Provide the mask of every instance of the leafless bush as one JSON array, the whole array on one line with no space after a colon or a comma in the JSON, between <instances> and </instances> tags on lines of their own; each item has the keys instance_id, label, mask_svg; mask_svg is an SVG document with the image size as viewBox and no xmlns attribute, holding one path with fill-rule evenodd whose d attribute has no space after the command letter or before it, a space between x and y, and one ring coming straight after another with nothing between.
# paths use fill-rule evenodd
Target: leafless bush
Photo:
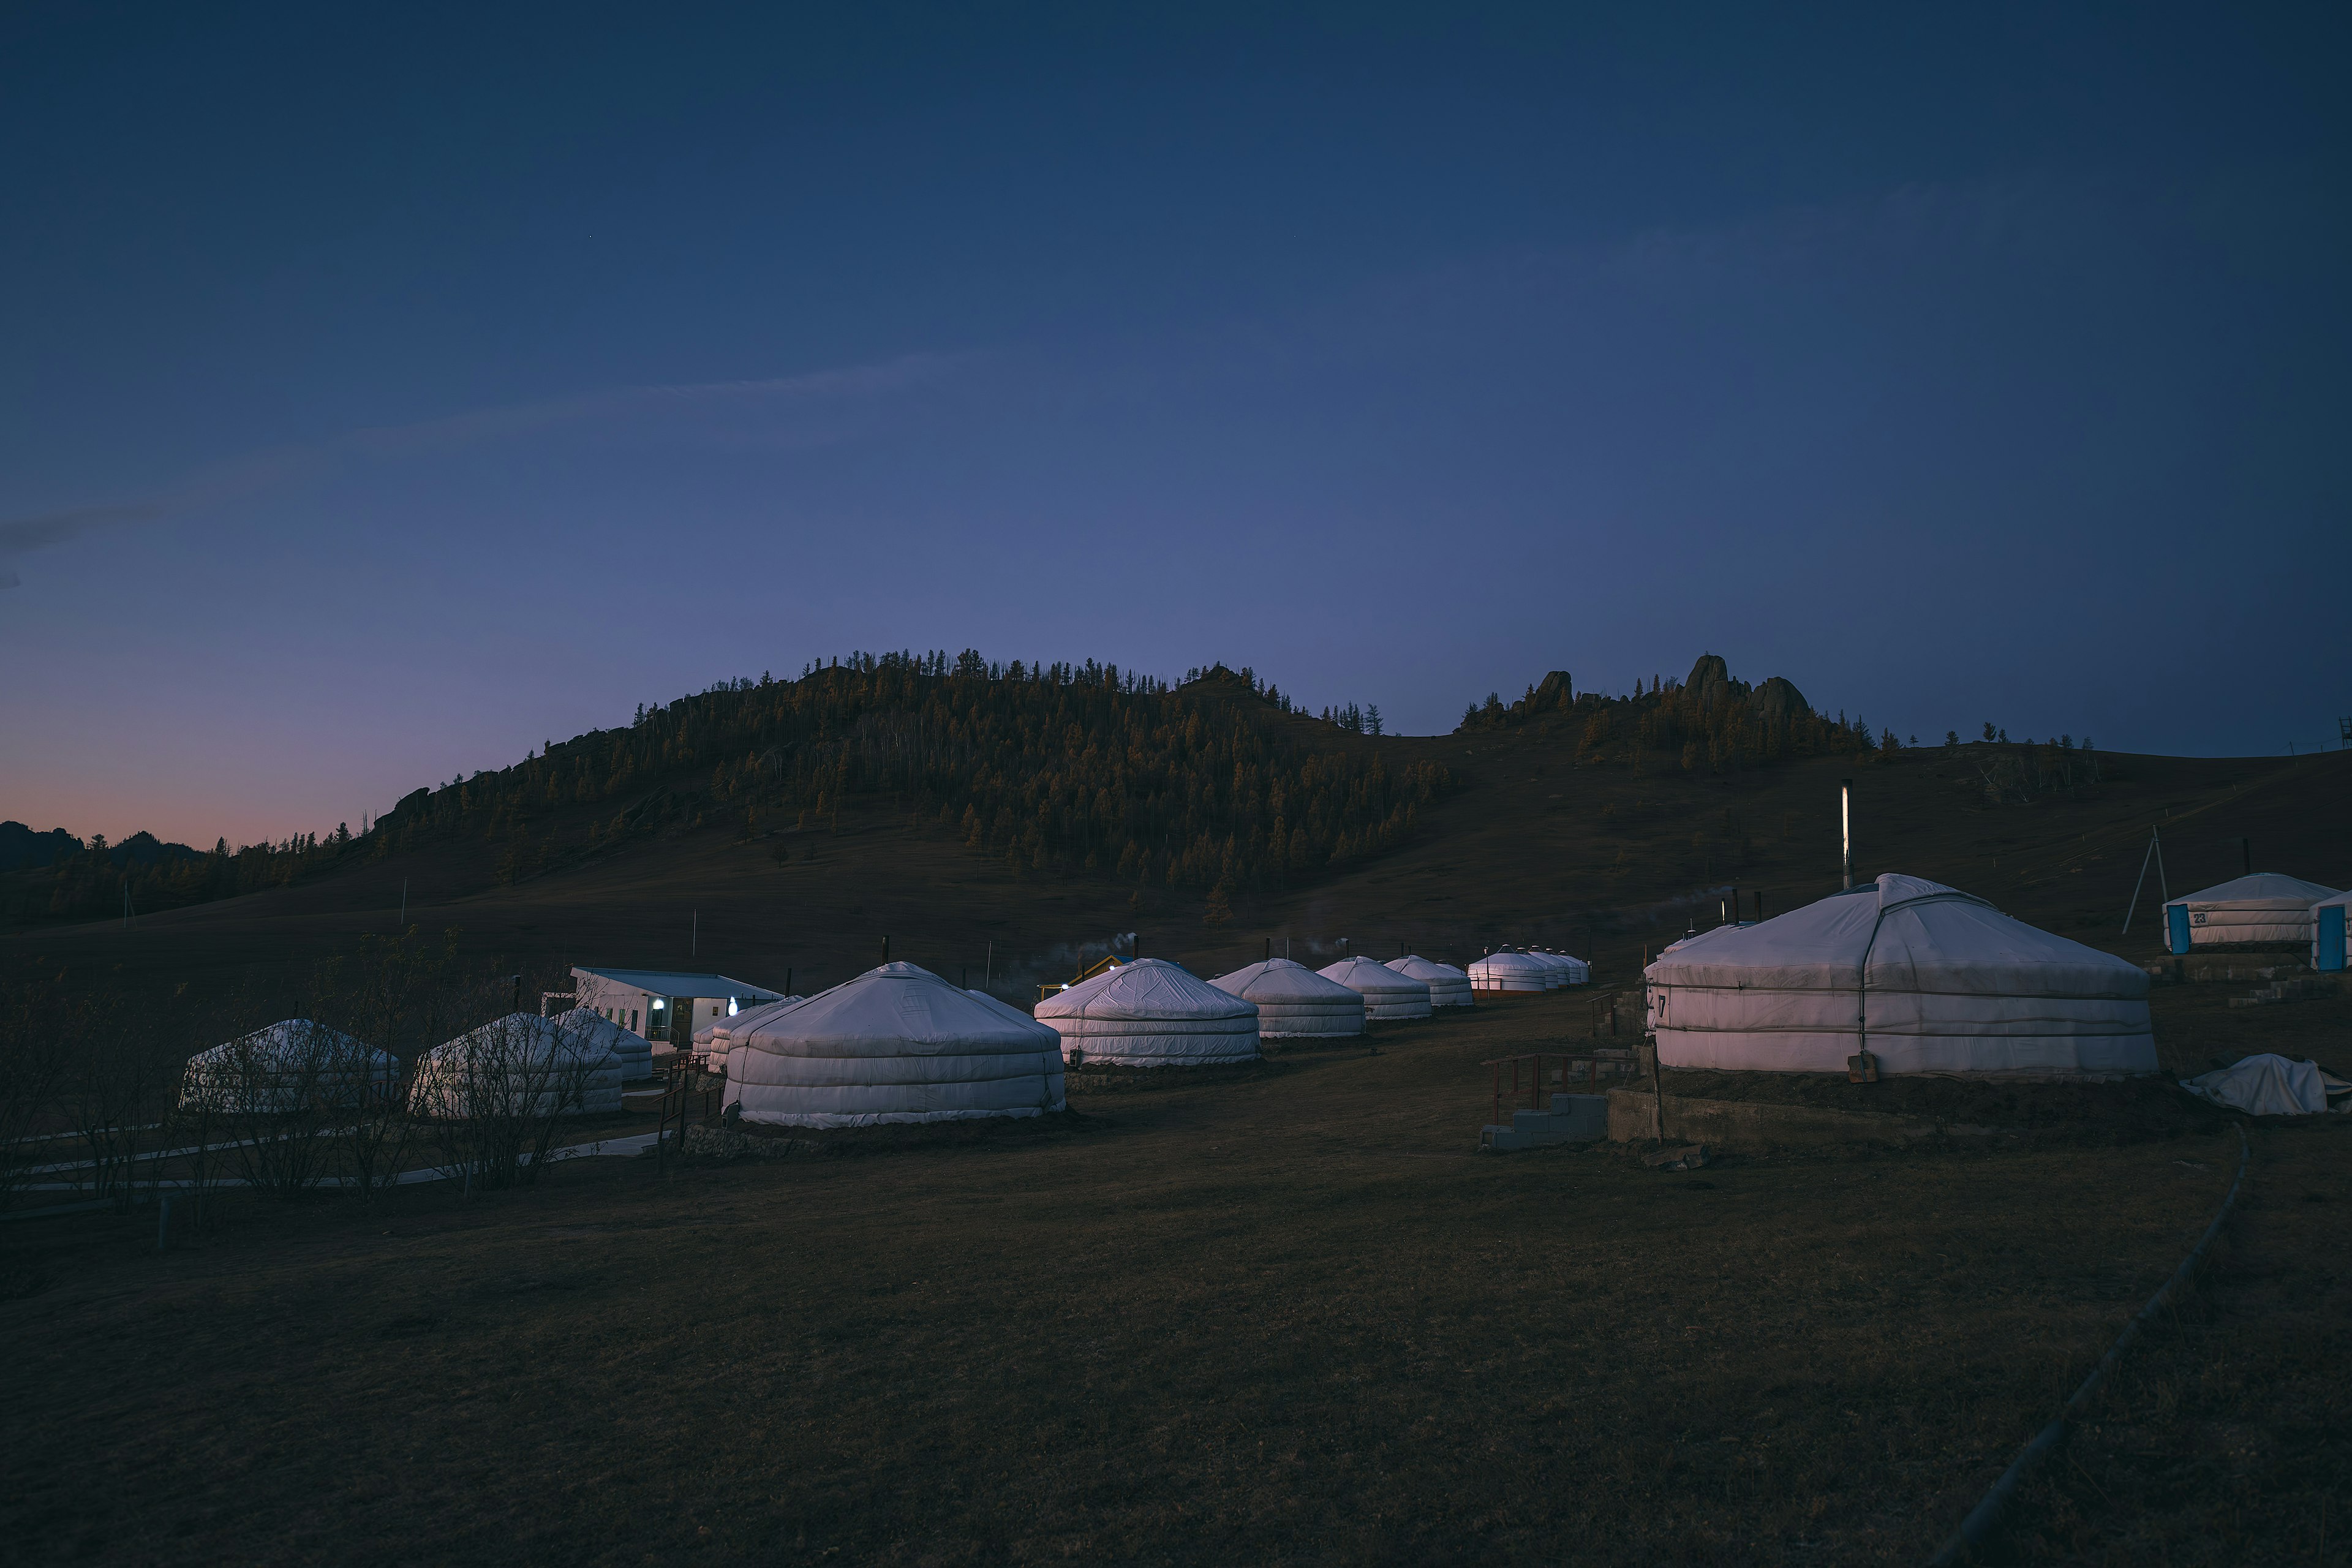
<instances>
[{"instance_id":1,"label":"leafless bush","mask_svg":"<svg viewBox=\"0 0 2352 1568\"><path fill-rule=\"evenodd\" d=\"M64 1085L68 1059L66 1040L54 1026L55 1011L48 986L24 977L14 977L0 994L0 1206L5 1206L29 1178L32 1167L48 1161L48 1141L39 1136L60 1127L58 1097Z\"/></svg>"},{"instance_id":2,"label":"leafless bush","mask_svg":"<svg viewBox=\"0 0 2352 1568\"><path fill-rule=\"evenodd\" d=\"M127 1205L133 1198L141 1161L149 1163L148 1178L154 1181L176 1128L172 1113L186 1056L187 1009L179 1000L131 1003L109 992L58 999L52 1006L52 1024L66 1056L61 1101L88 1161L81 1173L94 1191Z\"/></svg>"}]
</instances>

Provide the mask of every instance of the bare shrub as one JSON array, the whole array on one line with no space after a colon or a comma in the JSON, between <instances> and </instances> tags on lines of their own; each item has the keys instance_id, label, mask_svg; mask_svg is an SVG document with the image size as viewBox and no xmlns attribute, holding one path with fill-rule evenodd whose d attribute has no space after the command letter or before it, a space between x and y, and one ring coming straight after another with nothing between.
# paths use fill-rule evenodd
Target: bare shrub
<instances>
[{"instance_id":1,"label":"bare shrub","mask_svg":"<svg viewBox=\"0 0 2352 1568\"><path fill-rule=\"evenodd\" d=\"M5 1206L31 1176L31 1168L48 1160L47 1141L40 1135L58 1131L63 1124L58 1099L67 1079L68 1040L55 1026L55 1005L47 984L16 975L0 992L0 1206Z\"/></svg>"},{"instance_id":2,"label":"bare shrub","mask_svg":"<svg viewBox=\"0 0 2352 1568\"><path fill-rule=\"evenodd\" d=\"M546 1018L517 1012L495 1017L424 1055L413 1078L409 1104L412 1114L426 1120L445 1173L465 1182L467 1190L530 1184L537 1179L566 1117L617 1107L618 1064L582 1018Z\"/></svg>"}]
</instances>

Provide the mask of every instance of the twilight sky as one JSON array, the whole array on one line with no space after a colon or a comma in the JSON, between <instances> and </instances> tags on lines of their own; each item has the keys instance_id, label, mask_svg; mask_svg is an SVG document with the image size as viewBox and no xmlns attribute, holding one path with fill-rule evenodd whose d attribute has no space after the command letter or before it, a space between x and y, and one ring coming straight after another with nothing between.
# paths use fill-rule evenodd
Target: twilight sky
<instances>
[{"instance_id":1,"label":"twilight sky","mask_svg":"<svg viewBox=\"0 0 2352 1568\"><path fill-rule=\"evenodd\" d=\"M1307 702L1378 701L1396 730L1447 730L1465 702L1565 668L1587 689L1685 672L1702 649L1902 733L2071 731L2116 749L2263 753L2326 741L2351 707L2352 139L2344 7L1855 7L1793 19L1755 6L1297 11L1135 8L542 6L74 7L21 4L0 23L0 816L76 831L238 841L319 829L690 689L853 648L976 647L995 658L1102 658L1170 676L1214 658L1253 665Z\"/></svg>"}]
</instances>

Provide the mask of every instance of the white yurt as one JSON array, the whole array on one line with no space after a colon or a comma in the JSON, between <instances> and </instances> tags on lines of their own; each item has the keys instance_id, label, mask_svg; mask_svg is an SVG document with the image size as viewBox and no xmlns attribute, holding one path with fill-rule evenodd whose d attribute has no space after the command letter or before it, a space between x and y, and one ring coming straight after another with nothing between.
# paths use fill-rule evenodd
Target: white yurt
<instances>
[{"instance_id":1,"label":"white yurt","mask_svg":"<svg viewBox=\"0 0 2352 1568\"><path fill-rule=\"evenodd\" d=\"M1209 984L1220 991L1253 1002L1258 1009L1258 1029L1261 1038L1339 1037L1361 1034L1365 1019L1365 1002L1360 994L1289 959L1273 958L1213 979Z\"/></svg>"},{"instance_id":2,"label":"white yurt","mask_svg":"<svg viewBox=\"0 0 2352 1568\"><path fill-rule=\"evenodd\" d=\"M2231 943L2309 943L2313 938L2312 908L2340 890L2278 873L2254 873L2168 901L2165 907L2168 944L2171 952L2184 953L2198 946Z\"/></svg>"},{"instance_id":3,"label":"white yurt","mask_svg":"<svg viewBox=\"0 0 2352 1568\"><path fill-rule=\"evenodd\" d=\"M422 1115L456 1121L488 1113L551 1115L590 1114L619 1110L622 1066L604 1041L557 1019L518 1012L491 1022L432 1049L419 1062L410 1098L410 1110Z\"/></svg>"},{"instance_id":4,"label":"white yurt","mask_svg":"<svg viewBox=\"0 0 2352 1568\"><path fill-rule=\"evenodd\" d=\"M1202 981L1181 966L1164 960L1143 958L1104 971L1036 1004L1035 1018L1057 1031L1066 1052L1084 1051L1084 1060L1145 1066L1188 1066L1248 1060L1259 1057L1260 1010L1255 1005Z\"/></svg>"},{"instance_id":5,"label":"white yurt","mask_svg":"<svg viewBox=\"0 0 2352 1568\"><path fill-rule=\"evenodd\" d=\"M1318 972L1322 976L1362 995L1368 1023L1424 1018L1431 1016L1433 999L1430 985L1367 957L1359 956L1340 961Z\"/></svg>"},{"instance_id":6,"label":"white yurt","mask_svg":"<svg viewBox=\"0 0 2352 1568\"><path fill-rule=\"evenodd\" d=\"M1566 953L1546 950L1534 954L1551 965L1559 974L1564 986L1574 986L1589 984L1591 979L1590 964L1585 961Z\"/></svg>"},{"instance_id":7,"label":"white yurt","mask_svg":"<svg viewBox=\"0 0 2352 1568\"><path fill-rule=\"evenodd\" d=\"M2315 971L2343 972L2347 964L2347 930L2352 930L2352 890L2318 900L2308 910L2314 925L2309 960Z\"/></svg>"},{"instance_id":8,"label":"white yurt","mask_svg":"<svg viewBox=\"0 0 2352 1568\"><path fill-rule=\"evenodd\" d=\"M1045 1068L1049 1101L1046 1110L1057 1111L1066 1109L1066 1064L1063 1050L1056 1048L1045 1054ZM982 991L967 988L967 994L1015 1020L1024 1023L1034 1023L1034 1019L1013 1005Z\"/></svg>"},{"instance_id":9,"label":"white yurt","mask_svg":"<svg viewBox=\"0 0 2352 1568\"><path fill-rule=\"evenodd\" d=\"M724 1074L736 1031L748 1028L807 998L795 994L755 1005L713 1023L693 1036L694 1054L703 1059L703 1071Z\"/></svg>"},{"instance_id":10,"label":"white yurt","mask_svg":"<svg viewBox=\"0 0 2352 1568\"><path fill-rule=\"evenodd\" d=\"M593 1008L578 1007L554 1016L553 1020L560 1027L579 1032L585 1038L604 1047L619 1063L622 1081L627 1084L653 1077L652 1045L642 1037L604 1017Z\"/></svg>"},{"instance_id":11,"label":"white yurt","mask_svg":"<svg viewBox=\"0 0 2352 1568\"><path fill-rule=\"evenodd\" d=\"M1523 994L1538 993L1555 988L1552 970L1530 955L1515 950L1502 950L1484 956L1468 966L1467 973L1475 992Z\"/></svg>"},{"instance_id":12,"label":"white yurt","mask_svg":"<svg viewBox=\"0 0 2352 1568\"><path fill-rule=\"evenodd\" d=\"M235 1114L284 1112L310 1106L353 1107L387 1095L399 1086L399 1066L394 1058L342 1032L307 1019L288 1019L194 1055L186 1065L180 1100L181 1107Z\"/></svg>"},{"instance_id":13,"label":"white yurt","mask_svg":"<svg viewBox=\"0 0 2352 1568\"><path fill-rule=\"evenodd\" d=\"M2140 966L2013 920L1972 895L1919 879L1885 873L1872 882L1752 926L1726 925L1680 942L1645 970L1649 1016L1662 1065L1677 1068L1791 1072L1845 1072L1849 1058L1867 1047L1881 1072L2068 1077L2154 1072L2158 1068L2147 1002L2149 977Z\"/></svg>"},{"instance_id":14,"label":"white yurt","mask_svg":"<svg viewBox=\"0 0 2352 1568\"><path fill-rule=\"evenodd\" d=\"M742 1015L730 1029L724 1101L749 1122L819 1128L838 1128L996 1117L1034 1117L1058 1107L1051 1079L1060 1061L1060 1038L1053 1030L1000 1005L992 1005L916 964L889 963L747 1025Z\"/></svg>"},{"instance_id":15,"label":"white yurt","mask_svg":"<svg viewBox=\"0 0 2352 1568\"><path fill-rule=\"evenodd\" d=\"M1474 1006L1474 993L1469 976L1464 970L1414 954L1390 961L1387 966L1400 973L1421 981L1429 987L1433 1009Z\"/></svg>"}]
</instances>

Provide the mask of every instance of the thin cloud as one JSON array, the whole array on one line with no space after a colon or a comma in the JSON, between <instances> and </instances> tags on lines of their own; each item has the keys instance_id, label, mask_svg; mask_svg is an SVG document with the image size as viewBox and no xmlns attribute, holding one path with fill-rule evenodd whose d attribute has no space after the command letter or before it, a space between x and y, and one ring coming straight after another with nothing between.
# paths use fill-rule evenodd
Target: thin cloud
<instances>
[{"instance_id":1,"label":"thin cloud","mask_svg":"<svg viewBox=\"0 0 2352 1568\"><path fill-rule=\"evenodd\" d=\"M0 522L0 591L22 584L12 563L17 557L65 542L93 528L158 521L173 514L240 500L310 479L349 460L386 460L445 452L583 425L681 413L690 416L772 410L772 423L763 431L766 444L799 447L841 439L853 429L843 418L897 395L938 383L951 374L969 356L915 354L868 364L774 378L629 387L462 413L397 426L363 427L314 443L269 449L202 468L159 494L132 502L71 509Z\"/></svg>"}]
</instances>

